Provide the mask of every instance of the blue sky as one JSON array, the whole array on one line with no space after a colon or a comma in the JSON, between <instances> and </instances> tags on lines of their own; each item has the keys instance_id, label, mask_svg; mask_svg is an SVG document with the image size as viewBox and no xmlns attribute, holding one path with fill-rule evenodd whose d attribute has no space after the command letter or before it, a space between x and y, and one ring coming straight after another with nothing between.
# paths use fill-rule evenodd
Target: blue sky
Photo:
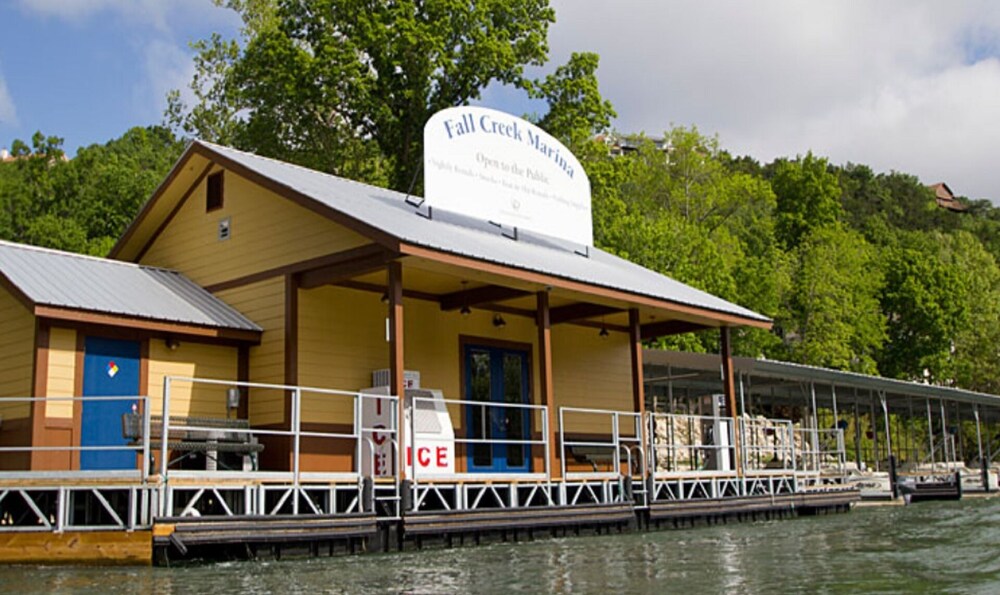
<instances>
[{"instance_id":1,"label":"blue sky","mask_svg":"<svg viewBox=\"0 0 1000 595\"><path fill-rule=\"evenodd\" d=\"M115 138L131 127L161 122L167 90L184 86L193 72L187 43L208 35L215 30L234 36L239 23L234 15L207 2L177 2L178 8L186 4L186 10L168 9L166 4L132 0L124 1L54 0L47 2L9 1L0 5L0 133L0 145L8 147L14 138L28 140L36 130L65 138L67 151L73 154L78 147Z\"/></svg>"},{"instance_id":2,"label":"blue sky","mask_svg":"<svg viewBox=\"0 0 1000 595\"><path fill-rule=\"evenodd\" d=\"M680 0L551 0L558 17L550 32L550 69L567 59L571 51L597 51L601 57L601 90L618 109L617 130L657 135L674 124L697 127L706 134L718 134L722 147L763 161L813 151L838 163L865 163L880 171L898 170L917 175L925 184L945 180L955 192L977 198L1000 199L1000 175L994 163L1000 149L1000 3L993 0L910 0L803 2L796 0L708 0L700 3ZM188 43L216 31L234 37L239 19L207 0L4 0L0 5L0 146L8 147L14 138L28 139L37 130L64 138L67 151L118 137L131 126L160 123L168 89L185 87L193 71ZM492 89L484 94L484 105L517 113L533 109L518 94Z\"/></svg>"}]
</instances>

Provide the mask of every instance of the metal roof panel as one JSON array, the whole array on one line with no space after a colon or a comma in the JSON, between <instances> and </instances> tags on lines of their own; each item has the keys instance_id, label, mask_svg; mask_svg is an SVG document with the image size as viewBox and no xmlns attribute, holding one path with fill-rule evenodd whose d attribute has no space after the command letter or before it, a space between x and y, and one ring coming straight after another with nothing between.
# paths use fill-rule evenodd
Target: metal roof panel
<instances>
[{"instance_id":1,"label":"metal roof panel","mask_svg":"<svg viewBox=\"0 0 1000 595\"><path fill-rule=\"evenodd\" d=\"M0 272L35 304L179 323L230 329L260 331L259 326L179 273L163 269L0 241Z\"/></svg>"},{"instance_id":2,"label":"metal roof panel","mask_svg":"<svg viewBox=\"0 0 1000 595\"><path fill-rule=\"evenodd\" d=\"M406 195L229 148L199 141L200 145L312 200L383 231L410 244L489 262L696 307L758 321L770 321L767 317L593 247L586 256L580 254L583 247L541 234L519 231L515 240L505 236L498 227L489 222L435 209L428 218L426 208L420 209L407 203Z\"/></svg>"}]
</instances>

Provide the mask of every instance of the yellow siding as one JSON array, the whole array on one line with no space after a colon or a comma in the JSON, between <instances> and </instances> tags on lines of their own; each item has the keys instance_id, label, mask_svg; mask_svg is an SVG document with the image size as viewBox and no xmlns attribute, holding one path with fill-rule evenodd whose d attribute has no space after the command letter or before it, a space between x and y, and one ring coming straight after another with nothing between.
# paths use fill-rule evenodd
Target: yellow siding
<instances>
[{"instance_id":1,"label":"yellow siding","mask_svg":"<svg viewBox=\"0 0 1000 595\"><path fill-rule=\"evenodd\" d=\"M165 376L236 381L238 356L236 347L200 344L183 341L176 350L169 350L161 339L151 339L149 343L148 392L151 401L151 413L161 415L164 380ZM172 381L170 393L170 413L175 416L224 417L226 413L226 386L178 381Z\"/></svg>"},{"instance_id":2,"label":"yellow siding","mask_svg":"<svg viewBox=\"0 0 1000 595\"><path fill-rule=\"evenodd\" d=\"M385 336L385 319L387 310L377 294L341 288L324 287L299 291L299 385L349 391L355 391L371 385L371 370L388 367L389 348ZM336 423L352 423L353 406L351 397L304 393L301 419L305 422Z\"/></svg>"},{"instance_id":3,"label":"yellow siding","mask_svg":"<svg viewBox=\"0 0 1000 595\"><path fill-rule=\"evenodd\" d=\"M259 383L284 384L284 297L285 287L283 278L275 278L242 287L220 292L216 295L252 320L264 329L260 346L250 347L250 381ZM281 391L258 389L252 389L248 400L250 420L254 425L280 423L284 418L284 395Z\"/></svg>"},{"instance_id":4,"label":"yellow siding","mask_svg":"<svg viewBox=\"0 0 1000 595\"><path fill-rule=\"evenodd\" d=\"M556 406L633 412L631 369L631 359L627 336L623 333L612 333L607 337L600 337L598 329L569 325L557 325L552 332L553 354L553 379ZM612 424L610 416L590 414L574 414L564 418L567 431L607 435L611 433ZM633 434L631 422L622 421L620 431L626 435Z\"/></svg>"},{"instance_id":5,"label":"yellow siding","mask_svg":"<svg viewBox=\"0 0 1000 595\"><path fill-rule=\"evenodd\" d=\"M366 244L368 240L231 172L226 172L224 180L224 208L205 213L205 181L194 191L142 258L142 263L178 270L202 285L209 285ZM225 241L218 241L218 223L227 217L231 219L231 238Z\"/></svg>"},{"instance_id":6,"label":"yellow siding","mask_svg":"<svg viewBox=\"0 0 1000 595\"><path fill-rule=\"evenodd\" d=\"M2 321L2 332L0 332L0 396L13 397L21 397L32 396L32 381L34 350L34 317L27 309L5 290L0 289L0 321ZM21 403L0 404L0 415L7 420L29 417L30 412L30 403Z\"/></svg>"},{"instance_id":7,"label":"yellow siding","mask_svg":"<svg viewBox=\"0 0 1000 595\"><path fill-rule=\"evenodd\" d=\"M352 391L372 385L372 370L389 367L389 346L386 340L386 305L380 302L379 294L343 288L324 287L300 292L299 359L299 380L302 385ZM536 333L533 319L506 315L507 325L499 330L492 325L492 312L476 310L466 317L456 312L442 312L437 304L421 300L405 299L404 304L404 357L406 370L420 371L422 388L441 389L446 399L462 399L459 341L460 335L529 344L532 352L532 402L539 403ZM350 423L352 410L348 401L331 398L320 406L318 396L304 399L303 421L338 423ZM456 428L461 427L462 417L454 407L451 417Z\"/></svg>"},{"instance_id":8,"label":"yellow siding","mask_svg":"<svg viewBox=\"0 0 1000 595\"><path fill-rule=\"evenodd\" d=\"M49 337L48 368L48 376L45 397L77 397L75 380L76 366L76 350L77 334L75 330L58 328L51 328ZM74 405L73 401L53 401L46 404L46 417L53 418L73 418Z\"/></svg>"}]
</instances>

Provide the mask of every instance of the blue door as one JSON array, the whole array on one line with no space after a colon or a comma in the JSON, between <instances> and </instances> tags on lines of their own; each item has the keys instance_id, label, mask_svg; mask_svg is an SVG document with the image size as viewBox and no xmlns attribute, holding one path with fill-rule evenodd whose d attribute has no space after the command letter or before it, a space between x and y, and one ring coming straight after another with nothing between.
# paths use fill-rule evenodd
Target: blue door
<instances>
[{"instance_id":1,"label":"blue door","mask_svg":"<svg viewBox=\"0 0 1000 595\"><path fill-rule=\"evenodd\" d=\"M83 396L121 396L134 397L138 395L139 387L140 348L139 342L94 337L86 337L83 379ZM82 412L80 446L111 446L126 445L128 441L122 434L122 414L130 412L135 399L83 401ZM136 455L134 450L80 451L80 470L136 469Z\"/></svg>"},{"instance_id":2,"label":"blue door","mask_svg":"<svg viewBox=\"0 0 1000 595\"><path fill-rule=\"evenodd\" d=\"M489 439L497 442L469 444L468 453L468 469L474 472L525 472L529 470L530 445L501 442L505 440L517 441L530 439L531 414L527 409L484 404L476 405L468 404L467 409L467 437L475 439ZM477 346L467 346L465 353L466 400L487 403L527 404L529 400L528 352L513 349Z\"/></svg>"}]
</instances>

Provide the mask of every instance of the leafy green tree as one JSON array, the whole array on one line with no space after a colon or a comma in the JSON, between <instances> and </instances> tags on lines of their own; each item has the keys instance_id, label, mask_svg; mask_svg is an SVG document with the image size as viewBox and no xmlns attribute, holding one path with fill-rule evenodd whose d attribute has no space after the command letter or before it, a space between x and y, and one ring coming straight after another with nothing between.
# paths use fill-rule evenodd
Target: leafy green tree
<instances>
[{"instance_id":1,"label":"leafy green tree","mask_svg":"<svg viewBox=\"0 0 1000 595\"><path fill-rule=\"evenodd\" d=\"M132 128L122 136L103 145L93 145L79 150L74 160L66 159L61 148L62 139L35 133L31 147L18 139L13 144L13 160L0 164L0 238L77 252L104 255L134 218L142 204L162 181L182 151L184 145L175 139L171 131L162 127Z\"/></svg>"},{"instance_id":2,"label":"leafy green tree","mask_svg":"<svg viewBox=\"0 0 1000 595\"><path fill-rule=\"evenodd\" d=\"M944 239L940 233L928 234L912 232L904 236L898 245L883 250L885 281L880 300L883 314L887 322L887 340L879 356L879 369L883 375L910 380L927 379L940 382L950 377L949 359L954 340L959 330L968 325L969 303L968 286L957 267L945 260L941 247Z\"/></svg>"},{"instance_id":3,"label":"leafy green tree","mask_svg":"<svg viewBox=\"0 0 1000 595\"><path fill-rule=\"evenodd\" d=\"M384 183L403 191L409 189L422 162L422 126L436 110L469 103L491 82L528 87L523 68L544 63L547 53L547 30L555 15L546 0L405 0L389 3L359 3L347 0L282 0L275 3L247 1L227 2L245 18L244 39L238 45L215 38L197 47L200 52L197 75L192 84L200 104L188 111L174 94L167 120L209 140L223 140L210 135L221 132L242 148L348 176Z\"/></svg>"},{"instance_id":4,"label":"leafy green tree","mask_svg":"<svg viewBox=\"0 0 1000 595\"><path fill-rule=\"evenodd\" d=\"M529 87L530 95L544 99L548 102L548 112L536 123L541 127L573 148L588 142L593 135L605 132L610 128L611 120L617 115L611 103L603 99L599 89L596 73L599 63L599 55L592 53L573 53L566 65L558 67L554 73Z\"/></svg>"},{"instance_id":5,"label":"leafy green tree","mask_svg":"<svg viewBox=\"0 0 1000 595\"><path fill-rule=\"evenodd\" d=\"M810 152L805 156L792 161L780 160L775 164L772 186L777 199L776 212L776 232L779 239L787 248L794 248L814 229L831 225L840 220L842 213L840 202L841 191L836 176L830 172L826 159L816 157Z\"/></svg>"},{"instance_id":6,"label":"leafy green tree","mask_svg":"<svg viewBox=\"0 0 1000 595\"><path fill-rule=\"evenodd\" d=\"M836 225L815 228L803 238L793 254L794 262L787 304L777 321L787 345L787 356L795 362L868 373L877 373L875 356L885 339L885 321L881 313L878 297L883 281L874 250L859 234Z\"/></svg>"}]
</instances>

